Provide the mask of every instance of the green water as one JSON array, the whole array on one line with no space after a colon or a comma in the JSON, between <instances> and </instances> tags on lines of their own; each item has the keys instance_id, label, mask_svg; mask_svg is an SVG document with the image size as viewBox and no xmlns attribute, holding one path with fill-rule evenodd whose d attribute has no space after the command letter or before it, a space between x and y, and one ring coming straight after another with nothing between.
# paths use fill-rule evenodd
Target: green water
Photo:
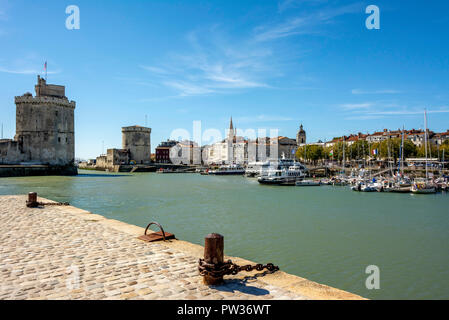
<instances>
[{"instance_id":1,"label":"green water","mask_svg":"<svg viewBox=\"0 0 449 320\"><path fill-rule=\"evenodd\" d=\"M229 255L238 256L262 263L273 262L286 272L374 299L449 299L449 194L420 195L377 193L357 193L343 187L280 187L259 185L256 180L242 177L220 177L191 174L143 174L123 175L103 174L81 171L79 177L44 177L0 178L0 194L24 194L35 190L40 196L59 201L68 201L73 205L102 215L144 227L152 220L160 222L166 230L176 234L177 238L199 244L203 244L204 235L217 231L225 236L225 252ZM368 290L365 286L367 265L377 265L380 269L380 290Z\"/></svg>"}]
</instances>

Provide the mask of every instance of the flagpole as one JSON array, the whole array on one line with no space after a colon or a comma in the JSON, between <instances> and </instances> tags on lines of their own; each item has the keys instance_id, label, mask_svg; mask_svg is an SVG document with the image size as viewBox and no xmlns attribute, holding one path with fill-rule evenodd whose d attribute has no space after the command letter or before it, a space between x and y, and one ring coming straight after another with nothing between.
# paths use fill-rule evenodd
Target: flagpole
<instances>
[{"instance_id":1,"label":"flagpole","mask_svg":"<svg viewBox=\"0 0 449 320\"><path fill-rule=\"evenodd\" d=\"M47 83L48 74L47 69L48 71L47 65L47 61L45 61L44 66L45 76L45 80Z\"/></svg>"}]
</instances>

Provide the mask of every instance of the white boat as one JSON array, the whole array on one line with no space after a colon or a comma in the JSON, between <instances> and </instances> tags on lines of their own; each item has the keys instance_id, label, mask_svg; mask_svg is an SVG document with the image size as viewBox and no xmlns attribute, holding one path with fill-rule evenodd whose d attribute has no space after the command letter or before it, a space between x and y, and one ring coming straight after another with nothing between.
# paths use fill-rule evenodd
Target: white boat
<instances>
[{"instance_id":1,"label":"white boat","mask_svg":"<svg viewBox=\"0 0 449 320\"><path fill-rule=\"evenodd\" d=\"M375 184L369 184L361 186L361 190L359 191L364 192L378 192L378 186Z\"/></svg>"},{"instance_id":2,"label":"white boat","mask_svg":"<svg viewBox=\"0 0 449 320\"><path fill-rule=\"evenodd\" d=\"M280 162L274 166L270 166L270 169L262 173L262 175L258 178L258 182L262 184L283 185L295 185L296 182L302 180L306 176L307 168L300 163L292 161L294 164L287 167L284 162Z\"/></svg>"},{"instance_id":3,"label":"white boat","mask_svg":"<svg viewBox=\"0 0 449 320\"><path fill-rule=\"evenodd\" d=\"M330 180L330 184L332 184L334 186L346 186L350 184L350 182L347 177L341 175L341 176L334 177Z\"/></svg>"},{"instance_id":4,"label":"white boat","mask_svg":"<svg viewBox=\"0 0 449 320\"><path fill-rule=\"evenodd\" d=\"M207 173L210 175L244 175L245 173L245 169L241 166L237 164L232 164L230 165L224 165L215 170L212 170Z\"/></svg>"},{"instance_id":5,"label":"white boat","mask_svg":"<svg viewBox=\"0 0 449 320\"><path fill-rule=\"evenodd\" d=\"M369 184L359 184L355 186L353 186L352 185L351 190L359 192L376 192L379 190L376 187Z\"/></svg>"},{"instance_id":6,"label":"white boat","mask_svg":"<svg viewBox=\"0 0 449 320\"><path fill-rule=\"evenodd\" d=\"M408 177L404 177L400 176L399 178L395 178L395 180L389 182L388 184L384 184L383 189L384 192L403 193L410 193L412 184L410 179Z\"/></svg>"},{"instance_id":7,"label":"white boat","mask_svg":"<svg viewBox=\"0 0 449 320\"><path fill-rule=\"evenodd\" d=\"M363 181L358 183L354 186L351 187L351 190L361 192L378 192L381 185L380 183L376 182Z\"/></svg>"},{"instance_id":8,"label":"white boat","mask_svg":"<svg viewBox=\"0 0 449 320\"><path fill-rule=\"evenodd\" d=\"M311 180L300 180L302 181L297 181L295 185L298 186L321 186L321 181Z\"/></svg>"},{"instance_id":9,"label":"white boat","mask_svg":"<svg viewBox=\"0 0 449 320\"><path fill-rule=\"evenodd\" d=\"M264 171L268 170L270 166L270 162L268 161L264 162L252 162L247 165L245 172L245 176L250 177L257 177L261 176Z\"/></svg>"}]
</instances>

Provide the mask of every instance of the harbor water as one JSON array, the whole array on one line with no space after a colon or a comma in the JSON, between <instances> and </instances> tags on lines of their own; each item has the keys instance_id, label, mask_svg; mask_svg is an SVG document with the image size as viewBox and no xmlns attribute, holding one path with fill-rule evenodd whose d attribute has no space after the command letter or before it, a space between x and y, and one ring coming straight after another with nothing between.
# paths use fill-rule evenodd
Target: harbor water
<instances>
[{"instance_id":1,"label":"harbor water","mask_svg":"<svg viewBox=\"0 0 449 320\"><path fill-rule=\"evenodd\" d=\"M256 179L251 179L240 176L204 176L197 174L159 174L155 173L113 174L85 171L80 171L80 175L75 177L28 177L0 179L0 195L24 194L34 191L43 197L58 201L69 202L74 206L114 219L144 227L151 221L159 221L167 231L175 234L177 238L202 245L206 234L216 232L225 235L225 254L263 263L271 262L279 266L283 271L373 299L449 299L449 195L445 193L426 195L351 192L348 187L287 187L259 185ZM367 290L365 283L368 275L364 272L370 264L380 268L380 290Z\"/></svg>"}]
</instances>

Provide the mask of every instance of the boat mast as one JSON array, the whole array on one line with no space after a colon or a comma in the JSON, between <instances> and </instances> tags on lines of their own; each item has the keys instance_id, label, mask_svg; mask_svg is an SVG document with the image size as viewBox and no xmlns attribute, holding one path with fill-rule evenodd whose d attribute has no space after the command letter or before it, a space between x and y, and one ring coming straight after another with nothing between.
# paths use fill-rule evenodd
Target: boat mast
<instances>
[{"instance_id":1,"label":"boat mast","mask_svg":"<svg viewBox=\"0 0 449 320\"><path fill-rule=\"evenodd\" d=\"M404 136L405 126L403 126L402 134L401 151L401 178L403 178L404 172Z\"/></svg>"},{"instance_id":2,"label":"boat mast","mask_svg":"<svg viewBox=\"0 0 449 320\"><path fill-rule=\"evenodd\" d=\"M425 154L426 160L425 164L426 168L426 183L428 179L428 167L427 150L427 112L425 109Z\"/></svg>"},{"instance_id":3,"label":"boat mast","mask_svg":"<svg viewBox=\"0 0 449 320\"><path fill-rule=\"evenodd\" d=\"M391 132L389 131L388 141L387 142L388 158L388 165L390 169L390 173L392 177L394 175L393 172L393 167L391 161L390 163L391 159L390 145L391 139Z\"/></svg>"},{"instance_id":4,"label":"boat mast","mask_svg":"<svg viewBox=\"0 0 449 320\"><path fill-rule=\"evenodd\" d=\"M345 176L345 136L343 136L343 173Z\"/></svg>"}]
</instances>

